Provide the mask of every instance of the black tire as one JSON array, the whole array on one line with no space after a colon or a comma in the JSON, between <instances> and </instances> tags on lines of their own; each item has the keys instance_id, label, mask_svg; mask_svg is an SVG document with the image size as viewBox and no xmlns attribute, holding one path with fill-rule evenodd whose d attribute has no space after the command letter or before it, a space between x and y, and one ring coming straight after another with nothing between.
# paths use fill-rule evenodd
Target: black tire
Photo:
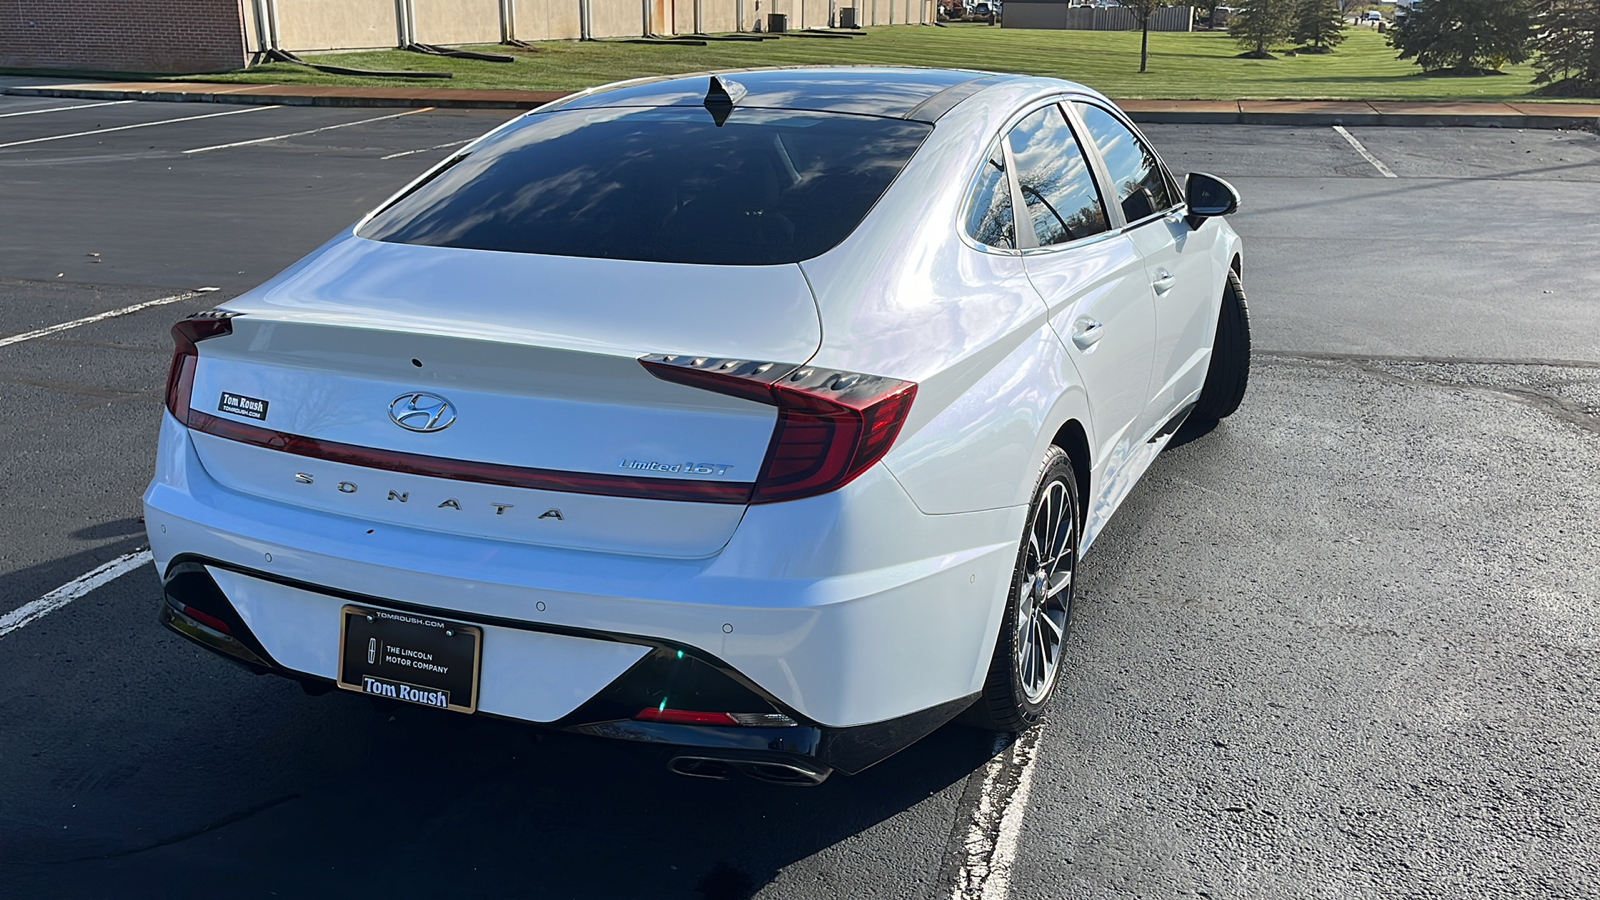
<instances>
[{"instance_id":1,"label":"black tire","mask_svg":"<svg viewBox=\"0 0 1600 900\"><path fill-rule=\"evenodd\" d=\"M1069 456L1053 445L1042 463L1008 593L1006 607L981 697L961 716L962 723L994 731L1021 732L1040 720L1060 679L1061 661L1071 622L1073 587L1082 522L1076 475ZM1058 519L1055 535L1041 540L1034 539L1041 522L1056 516L1057 511L1065 511L1065 519ZM1042 691L1038 679L1026 673L1026 652L1031 651L1048 673L1034 669L1033 676L1044 676ZM1045 644L1056 627L1059 631L1052 660ZM1040 635L1040 644L1024 645L1033 635ZM1052 558L1059 564L1052 569L1047 566ZM1037 548L1050 544L1041 554Z\"/></svg>"},{"instance_id":2,"label":"black tire","mask_svg":"<svg viewBox=\"0 0 1600 900\"><path fill-rule=\"evenodd\" d=\"M1250 366L1251 344L1248 309L1245 293L1238 275L1230 270L1224 291L1215 334L1211 359L1201 394L1191 418L1199 423L1213 423L1234 413L1239 407L1246 392Z\"/></svg>"}]
</instances>

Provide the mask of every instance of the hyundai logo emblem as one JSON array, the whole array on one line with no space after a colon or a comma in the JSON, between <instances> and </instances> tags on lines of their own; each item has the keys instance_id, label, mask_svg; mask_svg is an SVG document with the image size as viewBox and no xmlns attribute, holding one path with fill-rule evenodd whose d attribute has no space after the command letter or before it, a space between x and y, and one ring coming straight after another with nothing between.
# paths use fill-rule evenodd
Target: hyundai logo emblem
<instances>
[{"instance_id":1,"label":"hyundai logo emblem","mask_svg":"<svg viewBox=\"0 0 1600 900\"><path fill-rule=\"evenodd\" d=\"M434 394L422 392L412 392L397 397L389 407L390 418L399 426L410 431L428 433L441 431L453 424L457 415L454 405L444 398Z\"/></svg>"}]
</instances>

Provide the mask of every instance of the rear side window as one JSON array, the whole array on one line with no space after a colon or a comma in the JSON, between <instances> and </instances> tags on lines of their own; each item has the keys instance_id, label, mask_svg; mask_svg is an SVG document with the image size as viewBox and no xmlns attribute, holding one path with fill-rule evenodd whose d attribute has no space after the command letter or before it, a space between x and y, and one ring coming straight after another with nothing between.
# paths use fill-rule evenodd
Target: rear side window
<instances>
[{"instance_id":1,"label":"rear side window","mask_svg":"<svg viewBox=\"0 0 1600 900\"><path fill-rule=\"evenodd\" d=\"M966 225L968 233L972 238L985 245L1007 249L1015 249L1015 232L1009 182L1002 148L996 143L979 171L968 206Z\"/></svg>"},{"instance_id":2,"label":"rear side window","mask_svg":"<svg viewBox=\"0 0 1600 900\"><path fill-rule=\"evenodd\" d=\"M1008 136L1017 171L1019 185L1040 246L1048 246L1086 237L1108 230L1107 219L1086 160L1059 107L1053 104L1032 113L1015 126Z\"/></svg>"},{"instance_id":3,"label":"rear side window","mask_svg":"<svg viewBox=\"0 0 1600 900\"><path fill-rule=\"evenodd\" d=\"M787 264L815 257L841 242L863 219L932 129L927 124L874 117L777 110L735 109L720 128L704 107L569 110L531 116L522 124L499 133L373 217L359 232L363 237L390 242L498 251L649 261L731 265Z\"/></svg>"},{"instance_id":4,"label":"rear side window","mask_svg":"<svg viewBox=\"0 0 1600 900\"><path fill-rule=\"evenodd\" d=\"M1172 192L1157 157L1130 129L1105 109L1080 103L1077 108L1089 137L1100 152L1127 222L1132 223L1168 209L1175 205Z\"/></svg>"}]
</instances>

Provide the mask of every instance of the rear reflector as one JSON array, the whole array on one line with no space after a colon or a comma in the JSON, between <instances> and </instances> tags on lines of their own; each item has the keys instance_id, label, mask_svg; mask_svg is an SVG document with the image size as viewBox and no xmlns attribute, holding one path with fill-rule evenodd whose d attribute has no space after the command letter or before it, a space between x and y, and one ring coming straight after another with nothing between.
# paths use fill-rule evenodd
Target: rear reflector
<instances>
[{"instance_id":1,"label":"rear reflector","mask_svg":"<svg viewBox=\"0 0 1600 900\"><path fill-rule=\"evenodd\" d=\"M791 727L797 724L790 716L776 713L737 713L690 711L651 707L642 710L633 717L637 721L659 722L673 724L717 726L769 727Z\"/></svg>"},{"instance_id":2,"label":"rear reflector","mask_svg":"<svg viewBox=\"0 0 1600 900\"><path fill-rule=\"evenodd\" d=\"M220 633L231 636L231 629L225 622L218 618L188 605L183 605L180 610L184 615L205 626Z\"/></svg>"},{"instance_id":3,"label":"rear reflector","mask_svg":"<svg viewBox=\"0 0 1600 900\"><path fill-rule=\"evenodd\" d=\"M655 354L640 358L641 365L663 380L776 406L780 410L773 437L749 502L762 503L796 499L827 493L848 484L888 453L908 415L917 390L914 383L876 376L790 364Z\"/></svg>"}]
</instances>

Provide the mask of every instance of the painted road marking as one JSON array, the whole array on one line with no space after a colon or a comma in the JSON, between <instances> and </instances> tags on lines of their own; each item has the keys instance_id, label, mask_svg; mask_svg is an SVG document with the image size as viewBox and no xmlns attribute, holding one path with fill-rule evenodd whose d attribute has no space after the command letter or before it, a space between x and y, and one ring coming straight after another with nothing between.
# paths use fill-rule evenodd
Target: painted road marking
<instances>
[{"instance_id":1,"label":"painted road marking","mask_svg":"<svg viewBox=\"0 0 1600 900\"><path fill-rule=\"evenodd\" d=\"M127 104L137 102L133 100L120 100L118 101L107 101L59 107L4 113L0 113L0 118L48 113L81 109Z\"/></svg>"},{"instance_id":2,"label":"painted road marking","mask_svg":"<svg viewBox=\"0 0 1600 900\"><path fill-rule=\"evenodd\" d=\"M427 107L408 111L301 131L242 141L198 148L182 151L186 154L194 154L218 150L252 145L319 133L320 132L390 119L431 111L436 108Z\"/></svg>"},{"instance_id":3,"label":"painted road marking","mask_svg":"<svg viewBox=\"0 0 1600 900\"><path fill-rule=\"evenodd\" d=\"M962 838L959 863L951 896L953 900L1006 900L1010 893L1010 880L1017 853L1022 821L1031 789L1039 739L1043 725L1016 736L997 735L993 755L982 771L982 782L979 795Z\"/></svg>"},{"instance_id":4,"label":"painted road marking","mask_svg":"<svg viewBox=\"0 0 1600 900\"><path fill-rule=\"evenodd\" d=\"M112 318L128 315L148 308L175 303L195 298L219 289L214 287L204 287L196 290L143 302L126 307L97 314L79 319L0 339L0 348L63 331Z\"/></svg>"},{"instance_id":5,"label":"painted road marking","mask_svg":"<svg viewBox=\"0 0 1600 900\"><path fill-rule=\"evenodd\" d=\"M217 117L245 114L279 108L277 105L245 108L213 113L106 128L61 135L36 138L0 144L0 149L51 141L110 133L114 132Z\"/></svg>"},{"instance_id":6,"label":"painted road marking","mask_svg":"<svg viewBox=\"0 0 1600 900\"><path fill-rule=\"evenodd\" d=\"M124 555L104 564L72 581L15 610L0 617L0 638L61 608L129 572L151 563L153 559L151 551L147 549Z\"/></svg>"},{"instance_id":7,"label":"painted road marking","mask_svg":"<svg viewBox=\"0 0 1600 900\"><path fill-rule=\"evenodd\" d=\"M380 157L381 160L387 160L453 147L460 146L469 143L477 138L468 138L470 139L461 140L419 149L404 151L387 155Z\"/></svg>"},{"instance_id":8,"label":"painted road marking","mask_svg":"<svg viewBox=\"0 0 1600 900\"><path fill-rule=\"evenodd\" d=\"M1392 178L1399 177L1341 125L1334 125L1332 129L1339 134L1361 155L1376 168L1383 177Z\"/></svg>"}]
</instances>

